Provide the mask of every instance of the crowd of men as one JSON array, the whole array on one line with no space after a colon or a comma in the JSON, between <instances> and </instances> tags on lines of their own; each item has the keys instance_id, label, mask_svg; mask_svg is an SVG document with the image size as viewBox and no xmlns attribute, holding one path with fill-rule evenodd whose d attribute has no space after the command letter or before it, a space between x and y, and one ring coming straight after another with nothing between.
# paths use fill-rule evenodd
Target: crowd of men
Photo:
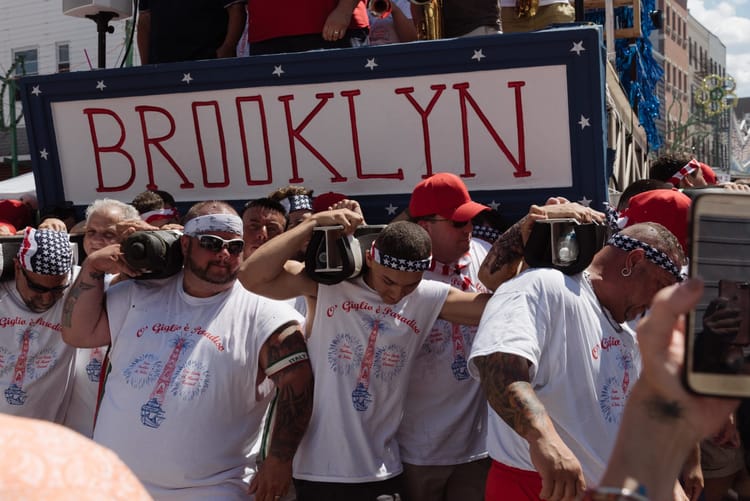
<instances>
[{"instance_id":1,"label":"crowd of men","mask_svg":"<svg viewBox=\"0 0 750 501\"><path fill-rule=\"evenodd\" d=\"M378 230L362 247L351 246L365 260L360 272L334 280L320 280L306 265L305 250L318 227L341 225L340 241L350 243L365 220L357 202L332 192L315 197L303 187L288 187L246 204L241 214L224 201L195 203L177 223L173 202L144 193L130 204L108 199L96 200L87 210L83 224L85 259L76 267L65 224L54 217L26 230L14 258L14 276L0 283L0 383L4 388L1 412L65 424L116 453L155 499L246 499L249 492L258 500L384 500L578 499L603 476L629 396L643 366L634 328L659 290L681 281L686 260L682 240L688 219L681 192L670 186L632 195L606 244L576 273L550 267L526 269L524 249L537 221L570 216L583 224L608 225L607 214L556 197L532 208L491 244L472 235L490 208L473 201L460 177L440 172L414 186L406 215ZM154 231L161 227L178 229L183 266L171 276L155 279L129 264L123 253L124 240L136 231ZM675 482L675 499L696 499L703 485L696 459L685 458L684 488ZM682 179L693 173L688 162L675 171Z\"/></svg>"}]
</instances>

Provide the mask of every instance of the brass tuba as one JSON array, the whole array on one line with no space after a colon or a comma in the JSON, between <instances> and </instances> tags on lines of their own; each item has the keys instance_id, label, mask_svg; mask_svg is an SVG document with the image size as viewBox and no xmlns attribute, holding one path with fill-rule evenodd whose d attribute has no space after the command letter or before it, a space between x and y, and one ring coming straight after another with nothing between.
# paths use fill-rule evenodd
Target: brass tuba
<instances>
[{"instance_id":1,"label":"brass tuba","mask_svg":"<svg viewBox=\"0 0 750 501\"><path fill-rule=\"evenodd\" d=\"M411 0L411 3L422 8L422 19L417 26L418 39L422 40L431 40L443 38L443 0Z\"/></svg>"},{"instance_id":2,"label":"brass tuba","mask_svg":"<svg viewBox=\"0 0 750 501\"><path fill-rule=\"evenodd\" d=\"M386 18L391 13L392 9L392 4L391 0L368 0L367 8L371 15L378 18Z\"/></svg>"}]
</instances>

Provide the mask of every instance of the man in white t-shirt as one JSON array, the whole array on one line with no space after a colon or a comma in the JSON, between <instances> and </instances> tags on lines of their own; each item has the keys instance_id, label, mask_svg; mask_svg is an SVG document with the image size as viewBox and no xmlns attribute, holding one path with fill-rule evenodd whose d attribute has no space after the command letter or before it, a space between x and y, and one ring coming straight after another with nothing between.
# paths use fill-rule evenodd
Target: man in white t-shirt
<instances>
[{"instance_id":1,"label":"man in white t-shirt","mask_svg":"<svg viewBox=\"0 0 750 501\"><path fill-rule=\"evenodd\" d=\"M61 300L74 278L71 246L67 232L38 230L27 226L16 257L5 256L14 260L15 278L0 283L0 386L3 392L0 401L0 412L58 422L62 421L71 391L75 349L62 342L60 321L63 305Z\"/></svg>"},{"instance_id":2,"label":"man in white t-shirt","mask_svg":"<svg viewBox=\"0 0 750 501\"><path fill-rule=\"evenodd\" d=\"M570 276L553 269L531 269L499 287L488 304L473 345L469 366L472 375L480 379L491 408L488 435L488 450L493 462L487 481L486 499L574 499L582 495L586 485L597 483L612 449L625 402L640 371L640 359L634 334L627 324L644 313L658 290L679 280L684 256L677 240L666 228L655 223L643 223L629 227L612 237L584 272Z\"/></svg>"},{"instance_id":3,"label":"man in white t-shirt","mask_svg":"<svg viewBox=\"0 0 750 501\"><path fill-rule=\"evenodd\" d=\"M101 372L104 365L108 346L76 349L75 369L72 386L72 393L63 424L90 438L93 434L93 429ZM120 236L117 230L117 224L123 221L140 219L138 212L133 206L117 200L104 198L96 200L86 208L83 245L86 255L119 241ZM109 275L105 277L105 286L109 286L115 275Z\"/></svg>"},{"instance_id":4,"label":"man in white t-shirt","mask_svg":"<svg viewBox=\"0 0 750 501\"><path fill-rule=\"evenodd\" d=\"M415 358L412 376L409 380L405 411L397 437L404 466L404 480L410 501L482 501L490 461L487 457L487 406L479 382L470 377L466 365L477 327L454 324L443 320L437 320ZM451 173L438 173L417 184L411 194L409 212L411 219L426 230L432 243L433 262L424 277L449 284L456 289L472 292L489 292L478 280L478 270L489 249L489 243L472 238L472 218L489 207L473 202L461 178Z\"/></svg>"},{"instance_id":5,"label":"man in white t-shirt","mask_svg":"<svg viewBox=\"0 0 750 501\"><path fill-rule=\"evenodd\" d=\"M243 252L242 221L234 209L224 202L212 201L198 203L189 210L180 243L184 261L183 271L165 279L124 281L104 291L105 273L138 274L125 263L119 244L108 246L88 256L66 302L62 333L66 341L81 348L110 344L110 368L94 432L94 440L114 450L133 471L157 500L247 499L247 487L242 481L249 449L257 437L270 396L264 395L261 385L269 377L278 389L269 416L268 452L249 488L260 500L283 496L290 486L292 458L307 425L312 407L312 374L297 312L283 304L269 301L243 289L236 279Z\"/></svg>"},{"instance_id":6,"label":"man in white t-shirt","mask_svg":"<svg viewBox=\"0 0 750 501\"><path fill-rule=\"evenodd\" d=\"M333 285L319 284L306 274L303 263L289 260L301 243L310 238L316 226L341 225L348 235L362 222L362 215L343 208L316 213L297 226L263 245L241 266L240 279L248 289L280 299L302 294L308 297L308 347L316 381L313 415L308 432L299 447L294 462L295 487L298 501L399 499L404 496L401 474L402 468L396 432L403 411L407 385L415 357L437 317L462 324L475 325L489 295L467 293L438 282L421 279L431 262L431 241L426 231L414 223L403 221L391 224L381 231L365 256L366 267L362 275Z\"/></svg>"}]
</instances>

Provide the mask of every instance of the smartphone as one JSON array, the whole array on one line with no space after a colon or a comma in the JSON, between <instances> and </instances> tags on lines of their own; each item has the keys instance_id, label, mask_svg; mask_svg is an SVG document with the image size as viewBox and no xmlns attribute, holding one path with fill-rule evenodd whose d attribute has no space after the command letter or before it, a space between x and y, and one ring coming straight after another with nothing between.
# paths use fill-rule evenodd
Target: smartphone
<instances>
[{"instance_id":1,"label":"smartphone","mask_svg":"<svg viewBox=\"0 0 750 501\"><path fill-rule=\"evenodd\" d=\"M697 196L692 202L690 226L689 276L702 278L705 284L703 296L694 310L688 315L685 372L686 385L692 391L700 394L743 398L750 397L750 194L706 193Z\"/></svg>"}]
</instances>

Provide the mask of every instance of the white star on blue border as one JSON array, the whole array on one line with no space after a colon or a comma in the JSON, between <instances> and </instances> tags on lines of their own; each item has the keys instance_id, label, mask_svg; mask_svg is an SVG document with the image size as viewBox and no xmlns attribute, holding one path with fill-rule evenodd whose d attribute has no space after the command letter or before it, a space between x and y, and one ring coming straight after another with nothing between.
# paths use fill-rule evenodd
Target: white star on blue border
<instances>
[{"instance_id":1,"label":"white star on blue border","mask_svg":"<svg viewBox=\"0 0 750 501\"><path fill-rule=\"evenodd\" d=\"M575 52L577 56L580 56L582 51L586 51L586 50L583 46L583 41L578 41L580 42L574 42L572 47L569 52Z\"/></svg>"},{"instance_id":2,"label":"white star on blue border","mask_svg":"<svg viewBox=\"0 0 750 501\"><path fill-rule=\"evenodd\" d=\"M486 57L483 53L483 49L477 49L479 50L474 50L474 55L470 58L477 61L477 62L481 62L482 59Z\"/></svg>"}]
</instances>

